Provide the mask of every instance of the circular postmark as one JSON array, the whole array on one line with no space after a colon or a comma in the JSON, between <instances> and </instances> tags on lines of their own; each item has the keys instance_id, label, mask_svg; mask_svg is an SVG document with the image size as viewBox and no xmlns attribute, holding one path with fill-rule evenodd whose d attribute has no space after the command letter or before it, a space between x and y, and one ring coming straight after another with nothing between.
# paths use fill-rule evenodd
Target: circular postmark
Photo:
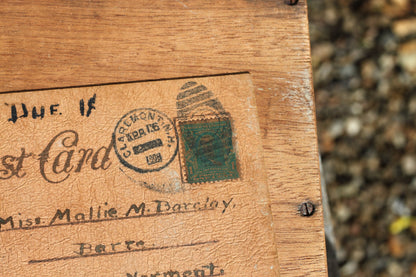
<instances>
[{"instance_id":1,"label":"circular postmark","mask_svg":"<svg viewBox=\"0 0 416 277\"><path fill-rule=\"evenodd\" d=\"M161 112L150 108L140 108L131 111L126 114L118 121L113 134L115 152L121 163L128 168L140 173L159 171L169 165L174 159L178 151L178 138L175 127L171 119Z\"/></svg>"}]
</instances>

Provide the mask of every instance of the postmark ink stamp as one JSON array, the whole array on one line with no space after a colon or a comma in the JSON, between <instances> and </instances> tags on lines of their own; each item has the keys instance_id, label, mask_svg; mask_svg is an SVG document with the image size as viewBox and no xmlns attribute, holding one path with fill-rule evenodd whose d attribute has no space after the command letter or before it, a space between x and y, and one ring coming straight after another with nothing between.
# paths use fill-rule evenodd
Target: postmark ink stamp
<instances>
[{"instance_id":1,"label":"postmark ink stamp","mask_svg":"<svg viewBox=\"0 0 416 277\"><path fill-rule=\"evenodd\" d=\"M180 156L182 168L182 177L184 182L191 183L197 183L214 182L224 180L230 180L239 178L236 155L233 147L232 130L230 116L227 114L216 115L194 116L190 119L186 118L176 118L176 124L181 142L180 151Z\"/></svg>"},{"instance_id":2,"label":"postmark ink stamp","mask_svg":"<svg viewBox=\"0 0 416 277\"><path fill-rule=\"evenodd\" d=\"M178 138L173 121L163 113L157 110L149 108L141 108L130 111L126 114L118 121L113 134L115 152L118 158L123 165L139 173L143 173L159 171L168 166L174 159L178 150Z\"/></svg>"},{"instance_id":3,"label":"postmark ink stamp","mask_svg":"<svg viewBox=\"0 0 416 277\"><path fill-rule=\"evenodd\" d=\"M226 113L222 105L219 100L215 97L213 92L204 85L193 81L189 81L182 86L177 96L177 109L178 117L190 117L194 115L211 114L219 114Z\"/></svg>"}]
</instances>

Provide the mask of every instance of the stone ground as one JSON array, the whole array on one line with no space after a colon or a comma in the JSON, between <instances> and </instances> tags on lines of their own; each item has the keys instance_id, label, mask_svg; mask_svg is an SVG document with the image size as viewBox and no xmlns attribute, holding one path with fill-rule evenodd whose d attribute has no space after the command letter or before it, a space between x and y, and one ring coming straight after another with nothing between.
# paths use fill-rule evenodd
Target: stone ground
<instances>
[{"instance_id":1,"label":"stone ground","mask_svg":"<svg viewBox=\"0 0 416 277\"><path fill-rule=\"evenodd\" d=\"M319 143L335 231L338 260L341 276L416 276L416 0L308 0L318 127Z\"/></svg>"}]
</instances>

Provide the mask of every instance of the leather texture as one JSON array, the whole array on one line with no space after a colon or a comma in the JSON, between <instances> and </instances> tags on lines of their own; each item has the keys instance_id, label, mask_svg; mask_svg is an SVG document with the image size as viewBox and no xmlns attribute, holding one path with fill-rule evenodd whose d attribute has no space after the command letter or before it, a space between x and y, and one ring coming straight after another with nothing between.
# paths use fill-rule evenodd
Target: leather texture
<instances>
[{"instance_id":1,"label":"leather texture","mask_svg":"<svg viewBox=\"0 0 416 277\"><path fill-rule=\"evenodd\" d=\"M0 276L253 276L278 276L277 257L255 98L249 73L224 76L132 83L3 94L1 108L0 183ZM177 129L181 121L192 125L196 131L187 133L188 145L184 148L184 133ZM185 175L194 174L199 169L198 182L189 182Z\"/></svg>"}]
</instances>

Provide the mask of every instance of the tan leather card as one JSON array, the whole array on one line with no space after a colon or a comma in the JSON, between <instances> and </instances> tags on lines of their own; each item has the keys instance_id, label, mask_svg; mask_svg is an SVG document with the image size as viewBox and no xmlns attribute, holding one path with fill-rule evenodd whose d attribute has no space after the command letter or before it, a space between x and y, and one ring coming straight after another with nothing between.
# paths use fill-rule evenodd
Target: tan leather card
<instances>
[{"instance_id":1,"label":"tan leather card","mask_svg":"<svg viewBox=\"0 0 416 277\"><path fill-rule=\"evenodd\" d=\"M269 205L269 200L255 100L249 73L224 76L133 83L1 94L0 146L0 276L129 276L142 277L165 276L176 277L189 276L277 276L277 257Z\"/></svg>"}]
</instances>

